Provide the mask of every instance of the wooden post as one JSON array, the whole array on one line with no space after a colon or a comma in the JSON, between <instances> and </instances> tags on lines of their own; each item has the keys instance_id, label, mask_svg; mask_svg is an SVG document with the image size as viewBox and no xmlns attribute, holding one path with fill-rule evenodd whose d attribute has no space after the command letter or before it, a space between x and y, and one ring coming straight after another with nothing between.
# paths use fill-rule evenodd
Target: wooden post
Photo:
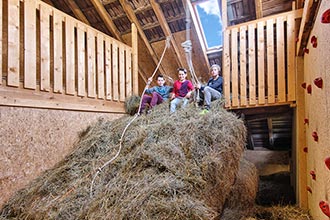
<instances>
[{"instance_id":1,"label":"wooden post","mask_svg":"<svg viewBox=\"0 0 330 220\"><path fill-rule=\"evenodd\" d=\"M261 21L257 23L257 44L258 52L257 50L258 68L257 72L258 78L258 104L262 104L261 105L265 104L265 57L265 47L264 28L264 21Z\"/></svg>"},{"instance_id":2,"label":"wooden post","mask_svg":"<svg viewBox=\"0 0 330 220\"><path fill-rule=\"evenodd\" d=\"M256 103L256 72L255 67L256 69L255 56L256 56L255 51L255 24L251 24L249 25L248 26L248 44L249 50L248 54L249 58L248 64L249 68L249 74L248 72L249 78L249 105L255 105Z\"/></svg>"},{"instance_id":3,"label":"wooden post","mask_svg":"<svg viewBox=\"0 0 330 220\"><path fill-rule=\"evenodd\" d=\"M118 48L119 60L118 59L119 63L119 100L123 102L125 101L125 66L125 56L124 45L122 44L120 44Z\"/></svg>"},{"instance_id":4,"label":"wooden post","mask_svg":"<svg viewBox=\"0 0 330 220\"><path fill-rule=\"evenodd\" d=\"M230 71L231 61L229 43L230 45L230 30L226 30L224 33L223 37L224 41L223 53L223 57L222 74L224 81L223 88L224 86L224 94L226 102L225 103L225 107L229 108L230 106L231 108L231 101L230 80L231 82Z\"/></svg>"},{"instance_id":5,"label":"wooden post","mask_svg":"<svg viewBox=\"0 0 330 220\"><path fill-rule=\"evenodd\" d=\"M105 90L104 81L105 83L104 74L104 39L103 34L99 33L97 33L97 53L96 57L97 61L97 95L99 99L104 99L105 95Z\"/></svg>"},{"instance_id":6,"label":"wooden post","mask_svg":"<svg viewBox=\"0 0 330 220\"><path fill-rule=\"evenodd\" d=\"M287 67L288 87L288 101L292 101L296 100L296 92L295 87L296 83L295 68L296 68L295 63L295 42L296 33L295 28L295 20L294 16L290 15L289 15L287 19Z\"/></svg>"},{"instance_id":7,"label":"wooden post","mask_svg":"<svg viewBox=\"0 0 330 220\"><path fill-rule=\"evenodd\" d=\"M238 76L239 72L238 67L238 43L237 39L238 35L238 30L237 28L233 28L231 31L231 76L231 86L232 106L234 107L238 107L239 105L238 82Z\"/></svg>"},{"instance_id":8,"label":"wooden post","mask_svg":"<svg viewBox=\"0 0 330 220\"><path fill-rule=\"evenodd\" d=\"M3 40L2 31L3 11L2 13L3 9L2 11L3 7L3 1L0 1L0 10L1 8L0 13L0 86L2 83L2 66L3 62L2 55L2 48Z\"/></svg>"},{"instance_id":9,"label":"wooden post","mask_svg":"<svg viewBox=\"0 0 330 220\"><path fill-rule=\"evenodd\" d=\"M87 61L88 65L87 72L87 89L88 97L96 98L96 61L95 46L96 48L95 41L95 31L91 29L87 30Z\"/></svg>"},{"instance_id":10,"label":"wooden post","mask_svg":"<svg viewBox=\"0 0 330 220\"><path fill-rule=\"evenodd\" d=\"M54 82L53 91L57 93L62 93L63 91L63 61L64 63L63 56L63 51L64 47L63 36L62 23L64 19L60 13L55 13L55 11L53 11L53 21L54 25L53 32L53 36L54 42L53 40L54 50L54 66L53 64L54 72L53 70L54 78Z\"/></svg>"},{"instance_id":11,"label":"wooden post","mask_svg":"<svg viewBox=\"0 0 330 220\"><path fill-rule=\"evenodd\" d=\"M230 106L231 108L231 100L230 95L231 97L230 90L230 67L231 63L230 54L229 49L230 51L230 31L226 30L227 26L227 1L221 1L219 0L218 3L221 8L222 25L223 29L222 31L223 33L223 49L222 70L222 74L224 81L224 86L223 84L224 90L224 94L226 102L225 103L225 107L229 108Z\"/></svg>"},{"instance_id":12,"label":"wooden post","mask_svg":"<svg viewBox=\"0 0 330 220\"><path fill-rule=\"evenodd\" d=\"M86 92L85 89L86 73L86 54L85 41L86 43L85 34L85 26L78 24L77 31L77 46L78 70L78 93L77 91L78 96L85 96Z\"/></svg>"},{"instance_id":13,"label":"wooden post","mask_svg":"<svg viewBox=\"0 0 330 220\"><path fill-rule=\"evenodd\" d=\"M106 39L105 46L105 52L106 56L105 63L105 68L106 86L106 98L107 100L111 100L112 98L112 88L113 90L112 81L112 67L111 69L112 61L111 57L112 53L111 50L112 40L110 39Z\"/></svg>"},{"instance_id":14,"label":"wooden post","mask_svg":"<svg viewBox=\"0 0 330 220\"><path fill-rule=\"evenodd\" d=\"M37 39L36 34L36 5L35 1L25 1L24 4L24 60L24 88L35 89L36 87L36 68L37 64L36 60L37 58L36 43Z\"/></svg>"},{"instance_id":15,"label":"wooden post","mask_svg":"<svg viewBox=\"0 0 330 220\"><path fill-rule=\"evenodd\" d=\"M296 191L296 197L300 208L307 209L308 207L308 200L306 186L307 188L307 155L303 149L306 145L306 132L304 123L305 113L305 93L303 89L300 85L304 82L304 64L303 57L296 57L296 64L297 68L295 73L297 77L296 94L297 92L296 102L296 106L294 113L294 118L295 122L294 124L295 130L294 139L294 145L293 149L296 151L294 152L295 158L295 165L296 185L295 183Z\"/></svg>"},{"instance_id":16,"label":"wooden post","mask_svg":"<svg viewBox=\"0 0 330 220\"><path fill-rule=\"evenodd\" d=\"M284 18L279 16L276 20L276 31L277 59L277 78L278 98L278 102L284 102L286 101L286 97L285 68L285 48L284 27Z\"/></svg>"},{"instance_id":17,"label":"wooden post","mask_svg":"<svg viewBox=\"0 0 330 220\"><path fill-rule=\"evenodd\" d=\"M275 103L275 77L274 58L274 21L273 19L269 19L266 23L267 37L267 46L266 44L267 50L267 93L268 91L267 96L268 103Z\"/></svg>"},{"instance_id":18,"label":"wooden post","mask_svg":"<svg viewBox=\"0 0 330 220\"><path fill-rule=\"evenodd\" d=\"M49 6L45 4L41 4L39 9L40 13L40 47L42 48L40 51L40 60L41 58L40 69L41 76L40 83L40 90L45 91L50 91L50 61L51 57L50 44L50 18L51 10ZM56 77L58 76L54 71L54 81L56 81ZM60 92L62 88L61 86L57 91L55 92Z\"/></svg>"},{"instance_id":19,"label":"wooden post","mask_svg":"<svg viewBox=\"0 0 330 220\"><path fill-rule=\"evenodd\" d=\"M246 43L246 36L247 26L243 26L241 27L240 28L240 105L242 106L246 106L247 102L247 97L246 93L247 87L246 78L247 80L246 69L246 48L247 50Z\"/></svg>"},{"instance_id":20,"label":"wooden post","mask_svg":"<svg viewBox=\"0 0 330 220\"><path fill-rule=\"evenodd\" d=\"M7 83L9 86L13 86L18 87L19 85L19 71L20 73L19 64L19 52L20 54L19 47L20 44L19 39L19 31L20 27L19 22L19 0L9 0L8 3L8 15L9 13L10 17L8 20L8 70Z\"/></svg>"},{"instance_id":21,"label":"wooden post","mask_svg":"<svg viewBox=\"0 0 330 220\"><path fill-rule=\"evenodd\" d=\"M74 30L75 24L73 20L67 17L66 16L65 23L65 33L66 41L65 39L66 46L65 44L66 50L66 77L65 75L66 81L66 94L74 95L75 93L75 60L74 55L75 57L74 50Z\"/></svg>"},{"instance_id":22,"label":"wooden post","mask_svg":"<svg viewBox=\"0 0 330 220\"><path fill-rule=\"evenodd\" d=\"M221 10L222 20L223 32L225 31L228 25L227 16L227 0L223 1L220 1L222 2L218 4L221 5Z\"/></svg>"},{"instance_id":23,"label":"wooden post","mask_svg":"<svg viewBox=\"0 0 330 220\"><path fill-rule=\"evenodd\" d=\"M133 93L134 95L138 95L138 57L138 35L136 26L133 22L132 25L132 29L131 27L132 33L132 67L133 89Z\"/></svg>"}]
</instances>

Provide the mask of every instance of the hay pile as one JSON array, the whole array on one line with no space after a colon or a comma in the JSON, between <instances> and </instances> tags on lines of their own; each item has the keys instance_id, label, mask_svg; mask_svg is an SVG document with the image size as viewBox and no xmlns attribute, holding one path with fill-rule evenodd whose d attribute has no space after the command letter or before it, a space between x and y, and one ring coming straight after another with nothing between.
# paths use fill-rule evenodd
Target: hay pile
<instances>
[{"instance_id":1,"label":"hay pile","mask_svg":"<svg viewBox=\"0 0 330 220\"><path fill-rule=\"evenodd\" d=\"M101 120L94 126L81 133L81 140L76 144L75 151L56 166L36 179L27 187L19 192L7 202L1 211L1 219L143 219L219 219L226 201L231 193L239 168L240 160L244 148L246 131L243 122L232 114L225 111L222 107L222 103L218 101L212 105L212 110L206 115L201 116L198 111L192 105L169 116L168 105L160 105L154 108L151 114L139 116L129 128L123 140L124 146L118 158L101 172L96 179L93 188L93 198L89 196L92 178L98 168L115 155L118 149L121 134L131 117L126 117L110 122Z\"/></svg>"},{"instance_id":2,"label":"hay pile","mask_svg":"<svg viewBox=\"0 0 330 220\"><path fill-rule=\"evenodd\" d=\"M125 112L130 115L133 115L137 113L139 108L141 97L136 95L134 95L129 98L128 98L124 104Z\"/></svg>"},{"instance_id":3,"label":"hay pile","mask_svg":"<svg viewBox=\"0 0 330 220\"><path fill-rule=\"evenodd\" d=\"M250 218L245 220L312 220L312 218L308 213L308 212L294 206L282 206L279 205L275 206L268 207L256 206L255 209L255 214L254 218Z\"/></svg>"},{"instance_id":4,"label":"hay pile","mask_svg":"<svg viewBox=\"0 0 330 220\"><path fill-rule=\"evenodd\" d=\"M223 220L244 220L248 217L254 215L255 199L257 194L258 188L258 175L257 170L254 164L242 158L240 164L239 171L235 182L232 188L225 205L225 208L222 213L221 218Z\"/></svg>"}]
</instances>

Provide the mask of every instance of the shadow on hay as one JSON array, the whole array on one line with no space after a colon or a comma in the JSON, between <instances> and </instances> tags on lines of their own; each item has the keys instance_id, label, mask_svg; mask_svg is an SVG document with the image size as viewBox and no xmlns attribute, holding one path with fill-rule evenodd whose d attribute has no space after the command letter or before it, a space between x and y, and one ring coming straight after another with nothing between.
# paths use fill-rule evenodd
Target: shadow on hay
<instances>
[{"instance_id":1,"label":"shadow on hay","mask_svg":"<svg viewBox=\"0 0 330 220\"><path fill-rule=\"evenodd\" d=\"M226 202L230 205L228 198L231 194L238 173L241 156L245 145L246 130L243 122L234 115L224 110L222 106L222 101L215 101L209 114L202 116L192 105L169 116L167 105L155 106L151 114L139 116L129 128L123 140L124 146L118 158L101 172L96 179L93 189L93 197L89 197L89 188L96 169L112 158L118 150L121 133L131 117L127 116L114 121L99 120L95 125L88 128L82 135L73 152L52 169L47 171L29 184L25 189L21 190L7 202L1 211L1 219L219 219Z\"/></svg>"}]
</instances>

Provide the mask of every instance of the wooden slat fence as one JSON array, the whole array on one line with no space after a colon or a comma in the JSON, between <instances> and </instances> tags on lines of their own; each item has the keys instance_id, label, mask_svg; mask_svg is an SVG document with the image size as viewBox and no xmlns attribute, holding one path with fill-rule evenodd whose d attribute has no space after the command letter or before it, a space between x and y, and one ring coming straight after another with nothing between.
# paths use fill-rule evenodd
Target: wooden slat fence
<instances>
[{"instance_id":1,"label":"wooden slat fence","mask_svg":"<svg viewBox=\"0 0 330 220\"><path fill-rule=\"evenodd\" d=\"M123 111L122 105L126 98L136 92L138 83L132 81L137 79L137 68L132 48L50 6L39 0L5 0L0 3L1 8L0 15L0 105L7 105L48 108L59 108L79 110L106 111Z\"/></svg>"},{"instance_id":2,"label":"wooden slat fence","mask_svg":"<svg viewBox=\"0 0 330 220\"><path fill-rule=\"evenodd\" d=\"M224 58L223 62L224 94L227 108L244 108L258 106L285 104L295 102L295 44L296 40L295 23L295 19L299 18L302 14L302 10L297 10L256 20L233 26L227 27L224 34L224 48L223 52Z\"/></svg>"}]
</instances>

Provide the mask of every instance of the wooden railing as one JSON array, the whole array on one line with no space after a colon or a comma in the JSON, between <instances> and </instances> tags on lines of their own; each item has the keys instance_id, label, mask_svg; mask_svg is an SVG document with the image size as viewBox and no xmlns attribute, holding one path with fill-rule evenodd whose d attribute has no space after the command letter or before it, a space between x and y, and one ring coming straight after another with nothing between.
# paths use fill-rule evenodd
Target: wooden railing
<instances>
[{"instance_id":1,"label":"wooden railing","mask_svg":"<svg viewBox=\"0 0 330 220\"><path fill-rule=\"evenodd\" d=\"M224 35L223 66L224 88L224 94L227 108L243 108L259 106L285 104L291 103L295 101L295 86L296 82L295 71L295 62L296 24L295 19L301 17L302 10L292 11L237 25L228 27L225 31Z\"/></svg>"},{"instance_id":2,"label":"wooden railing","mask_svg":"<svg viewBox=\"0 0 330 220\"><path fill-rule=\"evenodd\" d=\"M132 47L126 45L83 23L39 0L6 0L0 2L0 59L0 105L7 105L48 108L118 112L123 112L123 103L128 96L138 92L137 65L133 60L137 58L137 51L132 51ZM137 43L137 39L132 39L132 44Z\"/></svg>"}]
</instances>

